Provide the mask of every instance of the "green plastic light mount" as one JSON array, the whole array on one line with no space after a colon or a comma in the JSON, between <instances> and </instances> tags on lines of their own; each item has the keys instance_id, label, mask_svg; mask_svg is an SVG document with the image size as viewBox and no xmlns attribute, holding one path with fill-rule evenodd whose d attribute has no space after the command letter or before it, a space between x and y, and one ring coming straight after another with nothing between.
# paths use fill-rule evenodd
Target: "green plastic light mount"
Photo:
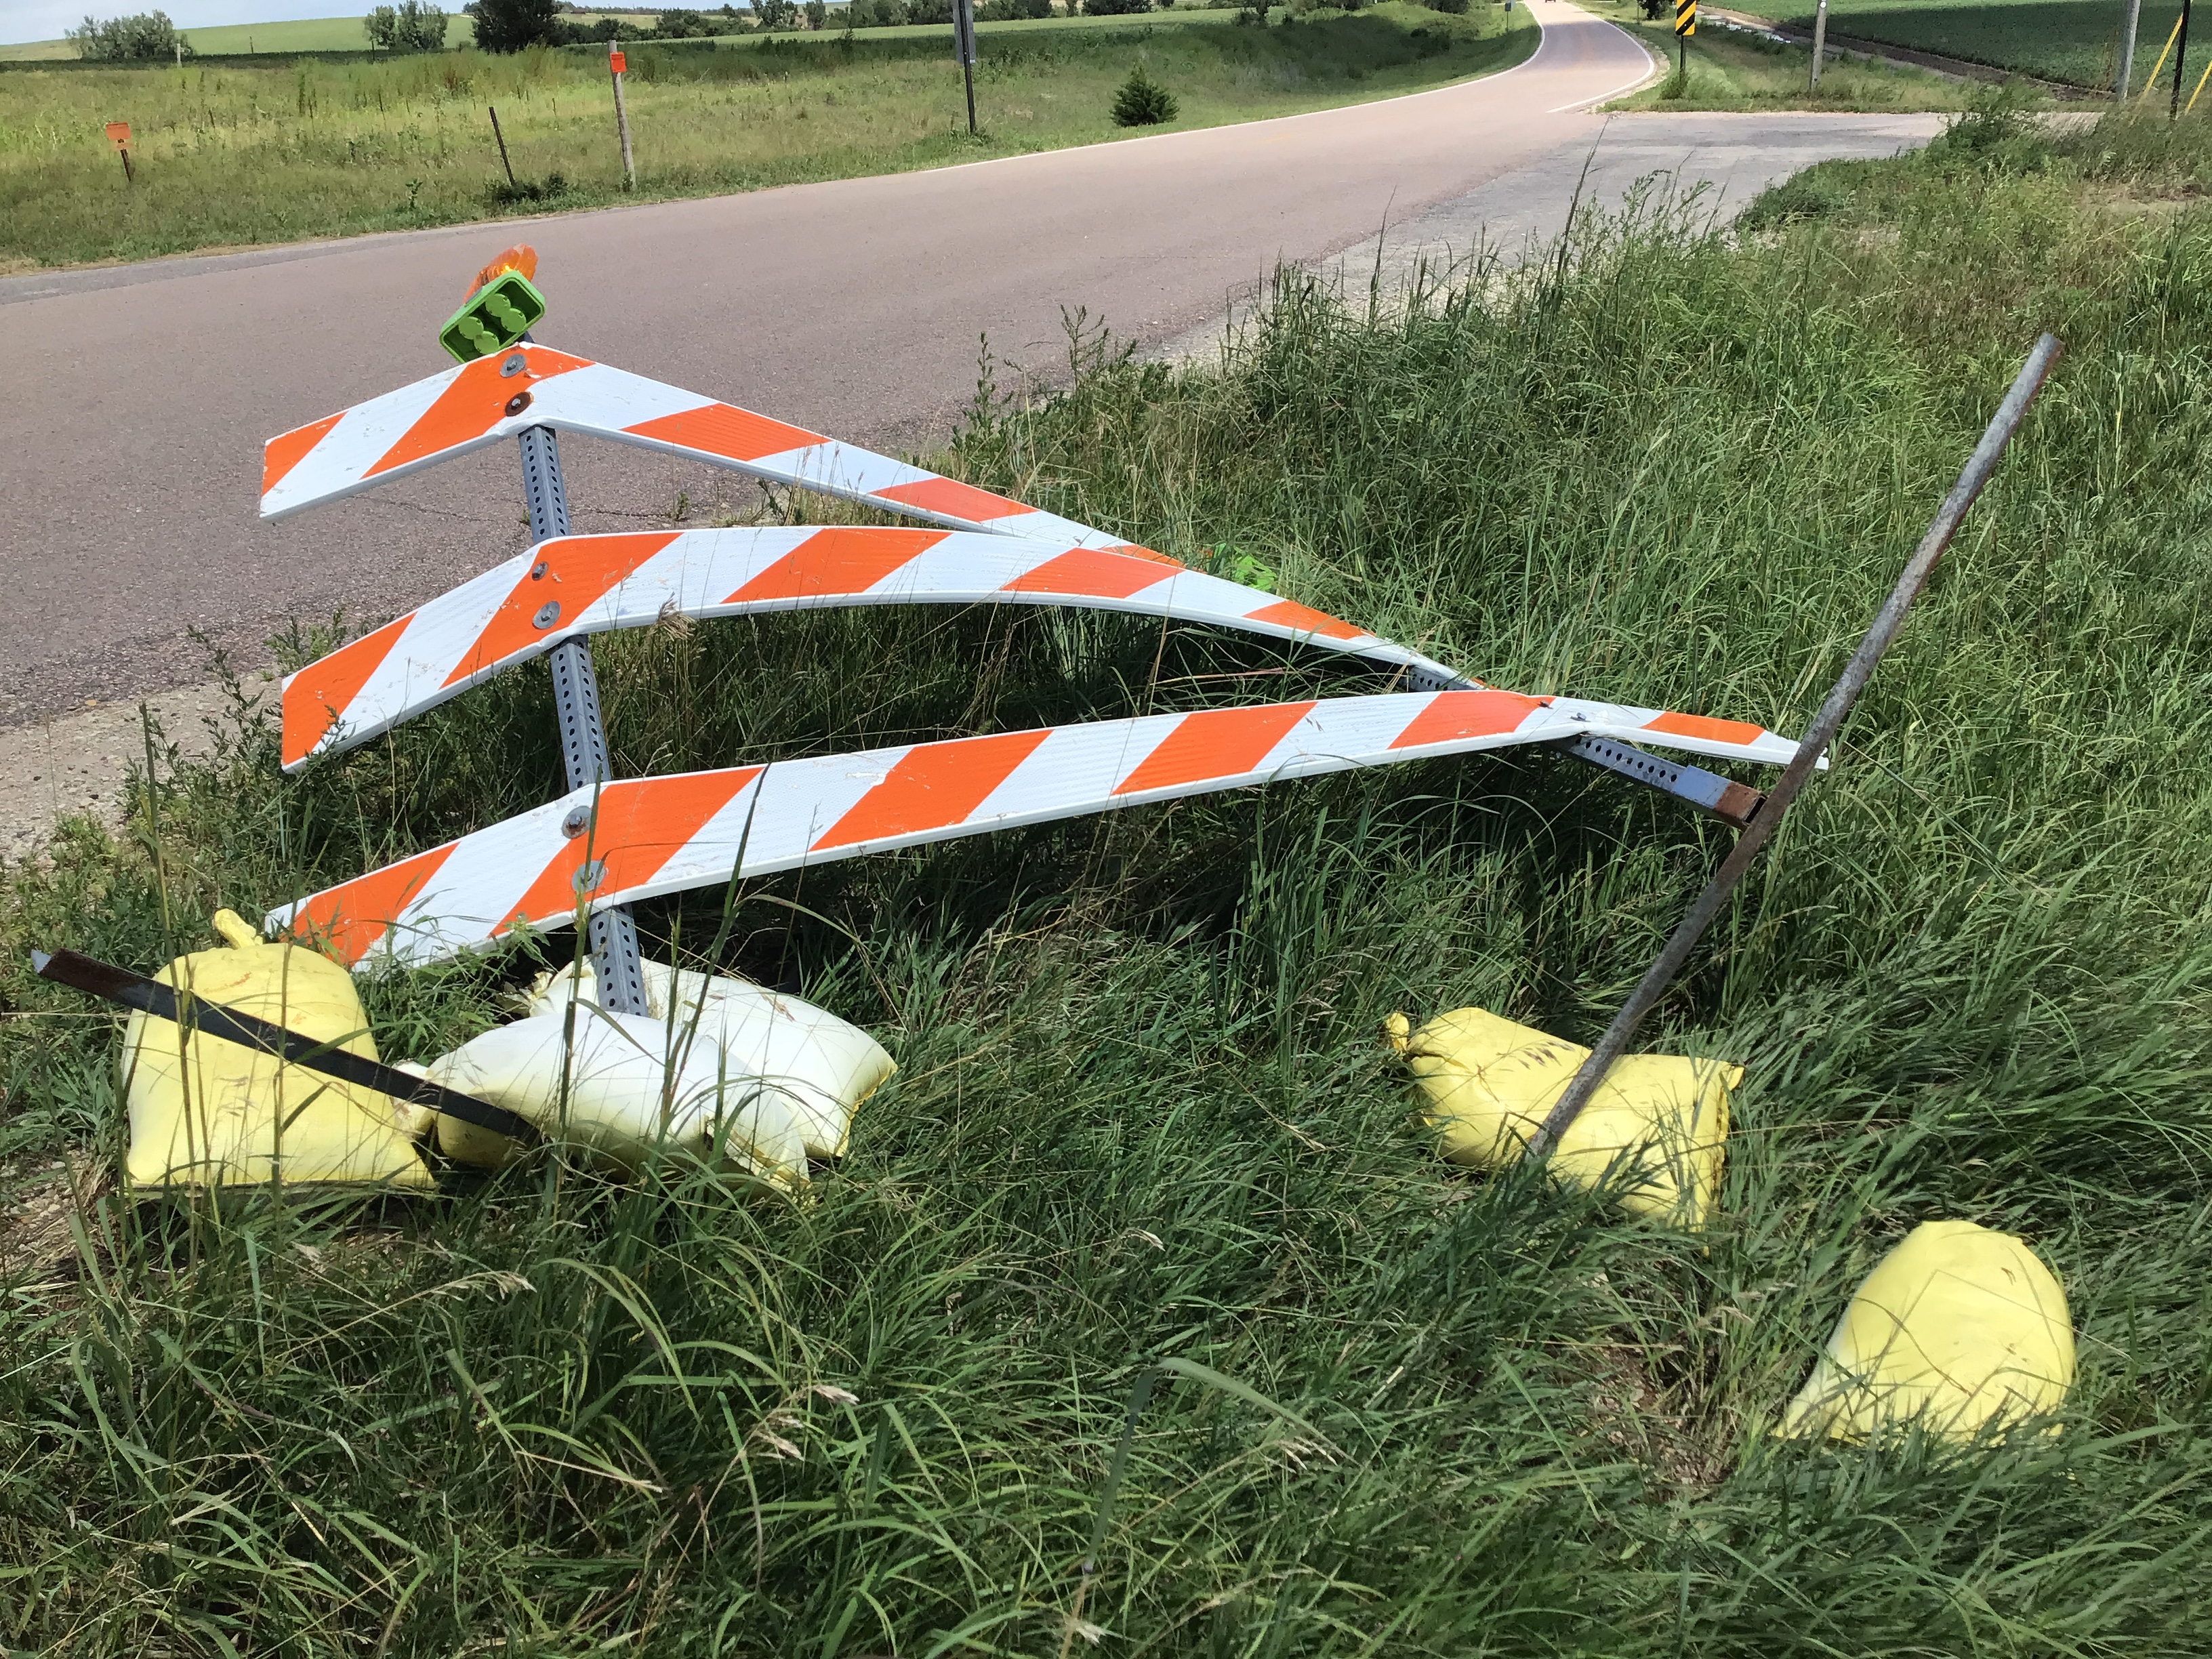
<instances>
[{"instance_id":1,"label":"green plastic light mount","mask_svg":"<svg viewBox=\"0 0 2212 1659\"><path fill-rule=\"evenodd\" d=\"M451 356L464 363L502 351L520 340L546 313L546 302L531 282L516 270L505 271L473 295L439 331L439 342Z\"/></svg>"}]
</instances>

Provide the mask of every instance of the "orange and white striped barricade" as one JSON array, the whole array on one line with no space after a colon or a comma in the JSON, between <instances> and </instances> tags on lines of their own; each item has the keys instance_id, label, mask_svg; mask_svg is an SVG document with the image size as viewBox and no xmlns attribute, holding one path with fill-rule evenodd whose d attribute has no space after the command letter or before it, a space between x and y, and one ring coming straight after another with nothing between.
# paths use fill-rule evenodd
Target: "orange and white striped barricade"
<instances>
[{"instance_id":1,"label":"orange and white striped barricade","mask_svg":"<svg viewBox=\"0 0 2212 1659\"><path fill-rule=\"evenodd\" d=\"M1070 545L1115 546L1118 538L982 489L720 401L526 341L269 440L265 446L260 516L272 520L392 481L536 427L597 437L690 458L775 483L804 489L951 528L1065 539Z\"/></svg>"},{"instance_id":2,"label":"orange and white striped barricade","mask_svg":"<svg viewBox=\"0 0 2212 1659\"><path fill-rule=\"evenodd\" d=\"M682 617L701 620L770 612L867 605L1012 604L1085 607L1208 625L1319 647L1454 683L1455 670L1356 626L1279 596L1194 570L1149 551L927 528L832 526L672 531L568 537L545 541L287 677L283 687L284 766L295 770L314 754L340 752L568 640Z\"/></svg>"},{"instance_id":3,"label":"orange and white striped barricade","mask_svg":"<svg viewBox=\"0 0 2212 1659\"><path fill-rule=\"evenodd\" d=\"M266 927L313 939L349 966L417 965L492 945L519 927L557 928L586 911L838 859L1227 789L1406 761L1589 737L1655 741L1701 753L1772 764L1787 763L1796 745L1755 726L1486 689L1436 693L1393 693L1164 714L943 741L577 788L546 805L269 913Z\"/></svg>"}]
</instances>

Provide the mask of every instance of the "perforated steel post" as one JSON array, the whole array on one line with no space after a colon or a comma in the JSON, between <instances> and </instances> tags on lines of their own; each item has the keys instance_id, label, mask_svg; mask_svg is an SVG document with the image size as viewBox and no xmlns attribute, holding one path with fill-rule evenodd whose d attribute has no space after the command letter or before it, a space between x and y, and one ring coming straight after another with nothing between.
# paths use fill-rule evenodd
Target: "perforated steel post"
<instances>
[{"instance_id":1,"label":"perforated steel post","mask_svg":"<svg viewBox=\"0 0 2212 1659\"><path fill-rule=\"evenodd\" d=\"M568 787L572 790L606 780L611 774L593 664L587 640L564 641L550 656ZM608 908L593 912L587 928L600 1006L611 1012L644 1014L648 1012L635 924L626 908ZM532 427L520 434L525 492L534 542L570 534L570 522L555 432L548 427ZM549 597L544 627L558 619L558 598ZM576 831L589 834L588 812ZM583 866L586 874L599 868L595 860Z\"/></svg>"}]
</instances>

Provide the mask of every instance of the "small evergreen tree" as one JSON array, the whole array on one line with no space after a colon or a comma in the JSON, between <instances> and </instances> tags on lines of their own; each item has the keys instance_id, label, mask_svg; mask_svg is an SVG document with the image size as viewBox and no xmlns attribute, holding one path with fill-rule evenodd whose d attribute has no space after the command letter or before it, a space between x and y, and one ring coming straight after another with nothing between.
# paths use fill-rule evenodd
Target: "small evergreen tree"
<instances>
[{"instance_id":1,"label":"small evergreen tree","mask_svg":"<svg viewBox=\"0 0 2212 1659\"><path fill-rule=\"evenodd\" d=\"M1111 109L1111 117L1116 125L1127 127L1163 124L1176 118L1178 102L1166 88L1150 79L1139 64L1118 90Z\"/></svg>"}]
</instances>

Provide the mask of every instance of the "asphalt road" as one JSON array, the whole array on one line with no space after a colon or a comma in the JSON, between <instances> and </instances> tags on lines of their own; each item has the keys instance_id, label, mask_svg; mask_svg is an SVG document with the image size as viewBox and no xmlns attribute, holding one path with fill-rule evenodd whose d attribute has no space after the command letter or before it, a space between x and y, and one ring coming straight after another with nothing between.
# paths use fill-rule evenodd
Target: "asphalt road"
<instances>
[{"instance_id":1,"label":"asphalt road","mask_svg":"<svg viewBox=\"0 0 2212 1659\"><path fill-rule=\"evenodd\" d=\"M1154 346L1203 325L1278 259L1325 259L1396 222L1464 213L1470 200L1541 215L1607 124L1586 107L1643 79L1650 59L1628 37L1559 0L1538 0L1546 40L1528 63L1503 76L1345 110L956 167L574 216L0 280L0 463L9 592L0 629L0 729L208 679L192 629L254 660L259 640L285 616L392 614L510 554L526 543L514 455L501 447L274 526L254 511L263 439L447 366L432 335L481 260L520 235L539 247L549 343L881 448L916 445L945 428L973 386L979 336L1003 358L1046 369L1061 356L1061 307L1082 306L1124 336ZM664 516L683 490L700 517L748 490L735 476L574 440L563 449L579 529L620 529ZM1791 166L1820 153L1885 153L1917 137L1859 119L1771 118L1797 132ZM1699 145L1677 131L1667 153Z\"/></svg>"}]
</instances>

